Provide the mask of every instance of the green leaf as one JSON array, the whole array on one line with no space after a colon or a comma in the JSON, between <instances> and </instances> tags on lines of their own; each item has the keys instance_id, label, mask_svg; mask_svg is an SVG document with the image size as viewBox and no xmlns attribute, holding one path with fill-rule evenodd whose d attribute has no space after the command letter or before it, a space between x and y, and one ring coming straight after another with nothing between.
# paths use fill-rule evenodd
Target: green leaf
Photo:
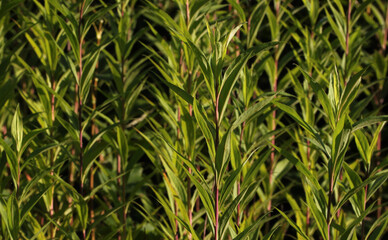
<instances>
[{"instance_id":1,"label":"green leaf","mask_svg":"<svg viewBox=\"0 0 388 240\"><path fill-rule=\"evenodd\" d=\"M368 68L364 68L364 69L360 71L355 75L351 77L348 83L347 83L343 93L341 96L339 107L338 115L337 119L338 118L344 114L346 114L350 105L356 97L357 95L358 90L360 87L361 80L361 76L364 74L367 69Z\"/></svg>"},{"instance_id":2,"label":"green leaf","mask_svg":"<svg viewBox=\"0 0 388 240\"><path fill-rule=\"evenodd\" d=\"M217 149L215 160L216 171L216 180L218 184L220 184L223 178L223 174L226 168L226 164L227 166L230 155L231 148L230 144L231 132L230 130L226 132L222 138L220 143Z\"/></svg>"},{"instance_id":3,"label":"green leaf","mask_svg":"<svg viewBox=\"0 0 388 240\"><path fill-rule=\"evenodd\" d=\"M20 4L20 3L24 1L22 0L15 0L11 1L6 1L2 2L0 10L0 19L4 17L5 15L6 17L6 13L8 13L14 8Z\"/></svg>"},{"instance_id":4,"label":"green leaf","mask_svg":"<svg viewBox=\"0 0 388 240\"><path fill-rule=\"evenodd\" d=\"M83 102L83 104L86 102L88 94L90 90L90 87L91 81L93 77L95 69L99 59L99 57L101 46L100 49L94 52L86 61L84 66L80 83L80 96Z\"/></svg>"},{"instance_id":5,"label":"green leaf","mask_svg":"<svg viewBox=\"0 0 388 240\"><path fill-rule=\"evenodd\" d=\"M256 221L254 224L252 224L249 226L242 232L236 236L233 240L239 240L248 239L249 234L250 234L262 224L263 224L263 221L268 214L268 213L264 215L257 220Z\"/></svg>"},{"instance_id":6,"label":"green leaf","mask_svg":"<svg viewBox=\"0 0 388 240\"><path fill-rule=\"evenodd\" d=\"M302 175L302 176L306 177L306 178L311 185L313 187L317 190L321 189L320 185L317 180L303 163L303 162L298 159L295 157L290 153L284 150L283 149L271 144L273 148L275 148L278 152L284 156L293 164L294 164L297 169Z\"/></svg>"},{"instance_id":7,"label":"green leaf","mask_svg":"<svg viewBox=\"0 0 388 240\"><path fill-rule=\"evenodd\" d=\"M327 95L324 91L322 87L311 78L307 72L303 70L300 66L297 66L300 71L309 82L315 94L317 95L318 99L322 106L324 111L327 116L329 120L330 125L334 130L336 123L333 109L329 99Z\"/></svg>"},{"instance_id":8,"label":"green leaf","mask_svg":"<svg viewBox=\"0 0 388 240\"><path fill-rule=\"evenodd\" d=\"M336 35L343 49L346 49L345 38L345 34L342 28L339 27L334 21L330 14L327 10L325 7L325 9L326 15L330 25L332 29Z\"/></svg>"},{"instance_id":9,"label":"green leaf","mask_svg":"<svg viewBox=\"0 0 388 240\"><path fill-rule=\"evenodd\" d=\"M87 226L89 213L88 210L88 205L81 197L77 202L76 204L76 208L80 219L81 225L83 230L85 230Z\"/></svg>"},{"instance_id":10,"label":"green leaf","mask_svg":"<svg viewBox=\"0 0 388 240\"><path fill-rule=\"evenodd\" d=\"M20 116L21 116L19 106L19 104L16 109L15 113L13 117L12 123L11 130L12 135L16 143L16 146L17 152L20 152L22 146L23 138L23 124L22 120Z\"/></svg>"},{"instance_id":11,"label":"green leaf","mask_svg":"<svg viewBox=\"0 0 388 240\"><path fill-rule=\"evenodd\" d=\"M318 201L314 201L312 196L309 194L306 195L307 205L310 209L314 219L315 219L318 228L320 232L322 237L326 240L328 239L328 235L327 231L328 227L326 221L326 219L324 213L326 210L326 201L322 203Z\"/></svg>"},{"instance_id":12,"label":"green leaf","mask_svg":"<svg viewBox=\"0 0 388 240\"><path fill-rule=\"evenodd\" d=\"M367 139L365 135L361 130L356 130L358 131L354 131L353 134L354 135L357 148L361 156L363 161L367 164L368 164L368 160L367 153L369 148L369 144Z\"/></svg>"},{"instance_id":13,"label":"green leaf","mask_svg":"<svg viewBox=\"0 0 388 240\"><path fill-rule=\"evenodd\" d=\"M354 231L356 226L359 225L360 222L364 220L366 216L370 213L372 208L373 208L374 204L373 203L364 211L363 211L361 215L352 221L350 225L348 225L345 231L340 236L340 240L348 240L352 239L351 236L352 236L352 232Z\"/></svg>"},{"instance_id":14,"label":"green leaf","mask_svg":"<svg viewBox=\"0 0 388 240\"><path fill-rule=\"evenodd\" d=\"M267 110L268 107L272 104L272 100L273 100L275 96L271 96L265 98L261 101L251 106L240 115L235 121L231 127L231 130L233 130L238 127L244 122L247 124L258 115L263 113L263 112Z\"/></svg>"},{"instance_id":15,"label":"green leaf","mask_svg":"<svg viewBox=\"0 0 388 240\"><path fill-rule=\"evenodd\" d=\"M21 226L26 219L30 213L31 209L35 206L45 193L50 189L51 189L52 185L48 185L50 186L47 186L42 190L38 193L31 196L30 197L27 203L23 204L22 204L21 208L22 206L20 217L21 215L20 224ZM42 176L38 177L40 178L44 177Z\"/></svg>"},{"instance_id":16,"label":"green leaf","mask_svg":"<svg viewBox=\"0 0 388 240\"><path fill-rule=\"evenodd\" d=\"M244 189L230 204L221 217L219 223L219 227L220 239L224 239L225 235L227 232L228 227L227 226L230 219L232 215L237 208L237 205L245 198L249 195L255 192L256 187L257 189L257 184L253 184L249 187Z\"/></svg>"},{"instance_id":17,"label":"green leaf","mask_svg":"<svg viewBox=\"0 0 388 240\"><path fill-rule=\"evenodd\" d=\"M79 46L79 42L77 39L76 35L73 31L62 18L63 17L57 16L58 21L61 26L61 27L65 32L66 35L69 40L75 58L78 63L80 61L79 56L79 50L80 52Z\"/></svg>"},{"instance_id":18,"label":"green leaf","mask_svg":"<svg viewBox=\"0 0 388 240\"><path fill-rule=\"evenodd\" d=\"M93 23L94 23L99 19L103 19L103 16L113 9L118 6L118 3L113 3L115 4L111 4L107 7L100 9L94 13L89 17L88 16L83 27L82 38L83 39L85 39L85 37ZM90 2L89 4L94 0L87 0ZM85 13L87 10L88 9L84 9Z\"/></svg>"},{"instance_id":19,"label":"green leaf","mask_svg":"<svg viewBox=\"0 0 388 240\"><path fill-rule=\"evenodd\" d=\"M211 159L213 161L215 161L215 152L214 139L211 131L209 127L211 125L210 124L207 119L209 119L204 112L204 111L201 105L200 106L196 99L194 99L193 106L194 115L206 141L208 147L208 151Z\"/></svg>"},{"instance_id":20,"label":"green leaf","mask_svg":"<svg viewBox=\"0 0 388 240\"><path fill-rule=\"evenodd\" d=\"M17 240L19 235L20 222L19 221L20 217L19 206L16 197L16 191L14 191L12 195L9 196L7 203L7 210L6 208L7 218L4 220L7 221L8 228L11 239Z\"/></svg>"},{"instance_id":21,"label":"green leaf","mask_svg":"<svg viewBox=\"0 0 388 240\"><path fill-rule=\"evenodd\" d=\"M334 212L336 212L355 194L359 191L361 190L367 185L378 178L383 178L388 177L388 170L384 170L380 172L379 172L374 175L371 176L365 180L360 185L356 186L347 192L337 204ZM334 217L333 215L332 217Z\"/></svg>"},{"instance_id":22,"label":"green leaf","mask_svg":"<svg viewBox=\"0 0 388 240\"><path fill-rule=\"evenodd\" d=\"M313 136L314 136L315 140L317 140L322 150L326 155L326 156L330 156L330 154L326 152L326 148L322 140L314 128L301 118L295 109L294 109L289 106L279 102L280 101L276 101L274 102L277 107L286 113L291 117L302 127L306 130Z\"/></svg>"},{"instance_id":23,"label":"green leaf","mask_svg":"<svg viewBox=\"0 0 388 240\"><path fill-rule=\"evenodd\" d=\"M350 186L352 188L353 188L363 183L360 177L348 164L344 163L343 167L349 180ZM358 205L356 206L360 213L363 210L364 206L364 192L363 190L359 192L354 196L354 202Z\"/></svg>"},{"instance_id":24,"label":"green leaf","mask_svg":"<svg viewBox=\"0 0 388 240\"><path fill-rule=\"evenodd\" d=\"M219 116L219 125L223 119L223 115L224 115L229 98L235 84L238 78L238 75L249 59L260 52L272 47L278 45L278 42L271 42L267 43L264 43L250 49L243 53L234 60L227 69L222 79L220 88L217 101L219 105L218 104Z\"/></svg>"},{"instance_id":25,"label":"green leaf","mask_svg":"<svg viewBox=\"0 0 388 240\"><path fill-rule=\"evenodd\" d=\"M237 12L240 18L241 22L246 22L245 12L244 11L240 5L236 0L228 0L228 1Z\"/></svg>"},{"instance_id":26,"label":"green leaf","mask_svg":"<svg viewBox=\"0 0 388 240\"><path fill-rule=\"evenodd\" d=\"M376 240L377 239L381 239L381 235L386 231L388 223L388 211L387 211L384 213L377 219L376 220L370 228L369 231L366 236L365 239L369 240L370 239Z\"/></svg>"},{"instance_id":27,"label":"green leaf","mask_svg":"<svg viewBox=\"0 0 388 240\"><path fill-rule=\"evenodd\" d=\"M367 154L367 163L370 164L372 159L372 156L374 152L379 136L386 122L381 122L375 131L373 135L373 138L368 149Z\"/></svg>"},{"instance_id":28,"label":"green leaf","mask_svg":"<svg viewBox=\"0 0 388 240\"><path fill-rule=\"evenodd\" d=\"M84 173L82 177L82 181L85 182L86 178L94 160L104 151L107 146L107 143L103 141L101 141L92 145L89 149L85 150L84 155L83 161L84 167Z\"/></svg>"},{"instance_id":29,"label":"green leaf","mask_svg":"<svg viewBox=\"0 0 388 240\"><path fill-rule=\"evenodd\" d=\"M371 116L364 118L360 120L359 120L352 125L352 132L354 132L358 130L367 126L385 121L388 121L388 115L381 115L379 116Z\"/></svg>"},{"instance_id":30,"label":"green leaf","mask_svg":"<svg viewBox=\"0 0 388 240\"><path fill-rule=\"evenodd\" d=\"M193 105L194 99L189 93L175 85L170 83L166 81L163 82L173 91L184 100L189 104Z\"/></svg>"},{"instance_id":31,"label":"green leaf","mask_svg":"<svg viewBox=\"0 0 388 240\"><path fill-rule=\"evenodd\" d=\"M301 118L294 108L291 107L278 101L275 101L274 104L280 109L286 113L296 121L297 123L315 137L317 134L316 130Z\"/></svg>"},{"instance_id":32,"label":"green leaf","mask_svg":"<svg viewBox=\"0 0 388 240\"><path fill-rule=\"evenodd\" d=\"M0 139L0 144L2 145L7 156L7 161L10 168L10 170L14 186L17 186L17 182L19 170L19 166L18 161L16 154L6 142L1 138Z\"/></svg>"},{"instance_id":33,"label":"green leaf","mask_svg":"<svg viewBox=\"0 0 388 240\"><path fill-rule=\"evenodd\" d=\"M293 222L295 221L293 221L283 212L282 211L275 207L275 208L286 220L297 232L298 233L305 239L309 240L308 236Z\"/></svg>"}]
</instances>

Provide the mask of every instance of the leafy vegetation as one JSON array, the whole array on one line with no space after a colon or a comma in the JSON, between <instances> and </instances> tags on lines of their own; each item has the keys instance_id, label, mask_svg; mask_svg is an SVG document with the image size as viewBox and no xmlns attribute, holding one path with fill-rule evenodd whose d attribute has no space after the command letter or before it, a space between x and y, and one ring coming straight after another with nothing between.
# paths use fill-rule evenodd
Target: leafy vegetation
<instances>
[{"instance_id":1,"label":"leafy vegetation","mask_svg":"<svg viewBox=\"0 0 388 240\"><path fill-rule=\"evenodd\" d=\"M99 0L13 0L0 2L0 195L0 239L216 239L384 239L388 237L388 163L385 132L388 59L387 54L388 6L384 0L317 1L177 0L173 1Z\"/></svg>"}]
</instances>

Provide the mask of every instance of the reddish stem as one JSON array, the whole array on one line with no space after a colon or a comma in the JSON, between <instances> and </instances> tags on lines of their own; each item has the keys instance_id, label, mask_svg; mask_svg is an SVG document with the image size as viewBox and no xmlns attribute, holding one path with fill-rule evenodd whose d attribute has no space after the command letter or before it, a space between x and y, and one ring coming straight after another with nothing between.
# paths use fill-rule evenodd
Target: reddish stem
<instances>
[{"instance_id":1,"label":"reddish stem","mask_svg":"<svg viewBox=\"0 0 388 240\"><path fill-rule=\"evenodd\" d=\"M348 3L348 8L347 23L346 40L346 48L345 52L347 56L349 52L349 41L350 29L351 13L352 4L352 0L349 0Z\"/></svg>"},{"instance_id":2,"label":"reddish stem","mask_svg":"<svg viewBox=\"0 0 388 240\"><path fill-rule=\"evenodd\" d=\"M52 127L55 120L55 95L53 94L51 94L51 117ZM53 218L54 212L54 195L55 193L54 188L53 186L51 190L52 192L51 202L50 205L50 209L49 213L51 218ZM53 167L54 165L54 150L51 150L50 153L50 165L52 169ZM54 78L55 77L51 75L51 79L52 89L55 93L56 86L56 83ZM50 237L53 238L54 238L54 228L52 222L50 225ZM53 169L51 170L50 175L52 176L54 175L54 171ZM50 134L52 138L53 132L54 131L50 131Z\"/></svg>"},{"instance_id":3,"label":"reddish stem","mask_svg":"<svg viewBox=\"0 0 388 240\"><path fill-rule=\"evenodd\" d=\"M307 206L306 215L306 233L308 236L308 231L310 224L310 210L309 206ZM311 141L307 140L307 153L308 167L310 171L311 169L310 152L311 151L310 146L310 142Z\"/></svg>"},{"instance_id":4,"label":"reddish stem","mask_svg":"<svg viewBox=\"0 0 388 240\"><path fill-rule=\"evenodd\" d=\"M218 231L219 223L218 225L219 213L219 190L217 185L216 183L215 196L215 240L218 240Z\"/></svg>"},{"instance_id":5,"label":"reddish stem","mask_svg":"<svg viewBox=\"0 0 388 240\"><path fill-rule=\"evenodd\" d=\"M175 236L175 240L178 240L179 238L178 225L178 221L176 217L175 222L175 228L176 232ZM175 216L178 217L178 207L176 199L174 202L175 210Z\"/></svg>"},{"instance_id":6,"label":"reddish stem","mask_svg":"<svg viewBox=\"0 0 388 240\"><path fill-rule=\"evenodd\" d=\"M82 100L83 100L80 92L80 88L79 86L77 90L78 99L79 111L78 116L79 138L80 143L79 144L80 150L79 154L80 168L80 182L81 180L80 189L80 193L82 197L84 196L84 192L83 173L83 138L82 117ZM79 40L79 66L78 79L78 83L81 84L83 69L83 59L82 61L83 53L82 49L83 47L83 40L81 30L81 26L83 18L85 2L85 0L81 3L79 22L79 27L78 31L80 39ZM86 229L83 229L83 239L86 239Z\"/></svg>"},{"instance_id":7,"label":"reddish stem","mask_svg":"<svg viewBox=\"0 0 388 240\"><path fill-rule=\"evenodd\" d=\"M387 6L386 12L385 27L383 42L382 48L383 52L385 52L387 43L388 31L388 8Z\"/></svg>"},{"instance_id":8,"label":"reddish stem","mask_svg":"<svg viewBox=\"0 0 388 240\"><path fill-rule=\"evenodd\" d=\"M271 211L272 207L272 191L271 187L273 182L273 171L275 159L275 148L272 148L271 154L270 157L270 162L269 181L269 199L267 209L269 211ZM277 50L275 53L275 74L274 81L273 90L276 94L277 90L278 72L278 65ZM272 130L275 131L276 129L276 111L275 109L272 113ZM271 141L272 145L275 145L276 141L276 138L274 134Z\"/></svg>"},{"instance_id":9,"label":"reddish stem","mask_svg":"<svg viewBox=\"0 0 388 240\"><path fill-rule=\"evenodd\" d=\"M205 217L204 225L203 236L203 240L205 240L206 236L206 232L207 222L208 218L207 220L207 214Z\"/></svg>"},{"instance_id":10,"label":"reddish stem","mask_svg":"<svg viewBox=\"0 0 388 240\"><path fill-rule=\"evenodd\" d=\"M329 176L330 180L330 184L329 182L330 188L328 198L327 213L326 220L327 226L328 240L332 239L331 238L331 233L330 228L331 230L331 224L330 220L331 216L330 210L333 196L334 180L333 173Z\"/></svg>"}]
</instances>

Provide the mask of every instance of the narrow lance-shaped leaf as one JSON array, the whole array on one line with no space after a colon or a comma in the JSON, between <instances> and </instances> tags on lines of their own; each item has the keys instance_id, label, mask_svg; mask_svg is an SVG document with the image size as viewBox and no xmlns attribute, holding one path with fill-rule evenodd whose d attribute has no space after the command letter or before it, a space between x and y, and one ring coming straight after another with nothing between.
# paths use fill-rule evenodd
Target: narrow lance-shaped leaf
<instances>
[{"instance_id":1,"label":"narrow lance-shaped leaf","mask_svg":"<svg viewBox=\"0 0 388 240\"><path fill-rule=\"evenodd\" d=\"M277 208L275 208L286 220L303 238L308 240L309 239L307 235L293 222L295 221L293 221L283 212Z\"/></svg>"},{"instance_id":2,"label":"narrow lance-shaped leaf","mask_svg":"<svg viewBox=\"0 0 388 240\"><path fill-rule=\"evenodd\" d=\"M21 115L20 113L19 104L16 109L15 113L13 117L11 131L13 137L16 143L16 147L18 152L20 152L22 146L23 138L23 124L22 120L20 116Z\"/></svg>"},{"instance_id":3,"label":"narrow lance-shaped leaf","mask_svg":"<svg viewBox=\"0 0 388 240\"><path fill-rule=\"evenodd\" d=\"M227 225L232 215L236 209L238 204L248 195L249 195L253 192L255 192L256 187L257 189L257 184L253 184L249 187L248 187L241 192L230 204L226 210L223 214L220 219L220 225L219 229L220 233L220 239L224 239L224 237L226 233L228 228Z\"/></svg>"},{"instance_id":4,"label":"narrow lance-shaped leaf","mask_svg":"<svg viewBox=\"0 0 388 240\"><path fill-rule=\"evenodd\" d=\"M337 119L348 111L348 108L355 98L356 98L358 90L360 86L361 81L361 77L365 72L368 68L365 68L350 78L350 79L345 88L340 100L338 115Z\"/></svg>"},{"instance_id":5,"label":"narrow lance-shaped leaf","mask_svg":"<svg viewBox=\"0 0 388 240\"><path fill-rule=\"evenodd\" d=\"M247 50L247 51L236 58L230 65L226 71L222 80L220 89L218 97L219 109L218 107L219 113L219 125L223 119L223 116L225 112L228 100L235 84L238 78L238 75L243 67L244 67L249 59L262 51L277 45L279 44L276 42L271 42L269 43L265 43Z\"/></svg>"},{"instance_id":6,"label":"narrow lance-shaped leaf","mask_svg":"<svg viewBox=\"0 0 388 240\"><path fill-rule=\"evenodd\" d=\"M208 151L211 159L214 161L215 159L215 150L213 134L209 128L210 124L207 119L208 119L205 114L202 107L199 104L195 98L193 104L193 109L195 117L204 136L208 147Z\"/></svg>"},{"instance_id":7,"label":"narrow lance-shaped leaf","mask_svg":"<svg viewBox=\"0 0 388 240\"><path fill-rule=\"evenodd\" d=\"M371 162L373 153L375 150L376 145L380 134L386 122L381 122L378 126L373 135L373 138L369 146L367 153L367 163L370 164Z\"/></svg>"}]
</instances>

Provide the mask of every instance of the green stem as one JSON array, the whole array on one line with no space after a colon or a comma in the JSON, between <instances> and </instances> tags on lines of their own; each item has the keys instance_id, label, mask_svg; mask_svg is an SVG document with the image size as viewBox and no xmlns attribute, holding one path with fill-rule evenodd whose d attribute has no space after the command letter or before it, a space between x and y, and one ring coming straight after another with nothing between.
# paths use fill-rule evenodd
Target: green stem
<instances>
[{"instance_id":1,"label":"green stem","mask_svg":"<svg viewBox=\"0 0 388 240\"><path fill-rule=\"evenodd\" d=\"M84 195L83 171L83 137L82 116L82 111L83 105L82 101L83 101L81 93L81 87L82 83L81 83L83 71L83 55L82 50L83 46L82 29L82 25L84 10L85 3L86 1L84 0L81 5L80 9L80 13L78 29L79 37L79 63L78 82L80 86L77 88L78 102L79 111L78 116L79 139L79 144L80 152L79 150L80 172L80 193L83 198ZM83 239L86 239L86 229L83 229Z\"/></svg>"},{"instance_id":2,"label":"green stem","mask_svg":"<svg viewBox=\"0 0 388 240\"><path fill-rule=\"evenodd\" d=\"M330 232L331 221L330 223L331 214L330 210L333 196L333 190L334 188L333 183L334 185L333 173L332 173L330 174L329 175L329 179L330 177L329 184L330 186L328 198L327 213L326 220L327 226L328 240L332 239L331 238L331 230Z\"/></svg>"},{"instance_id":3,"label":"green stem","mask_svg":"<svg viewBox=\"0 0 388 240\"><path fill-rule=\"evenodd\" d=\"M351 16L352 0L348 0L348 6L347 23L346 40L346 50L345 48L346 57L349 53L349 42L350 28Z\"/></svg>"}]
</instances>

